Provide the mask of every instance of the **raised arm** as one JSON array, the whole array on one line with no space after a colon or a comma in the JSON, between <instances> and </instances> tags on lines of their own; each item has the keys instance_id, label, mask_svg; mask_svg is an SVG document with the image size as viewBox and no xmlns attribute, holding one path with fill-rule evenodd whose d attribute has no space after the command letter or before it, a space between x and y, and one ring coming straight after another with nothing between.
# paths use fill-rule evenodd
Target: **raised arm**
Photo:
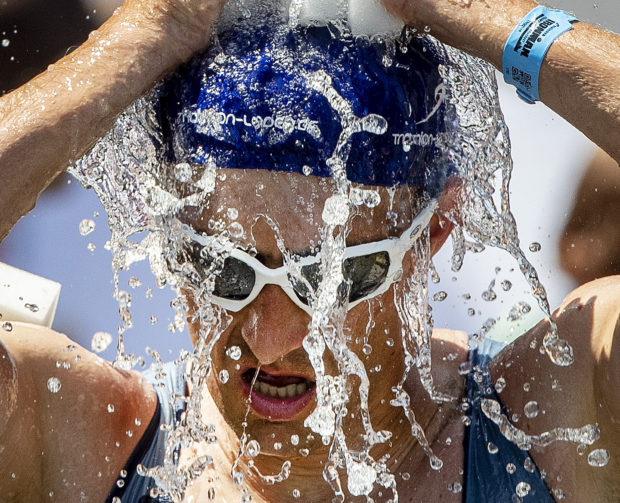
<instances>
[{"instance_id":1,"label":"raised arm","mask_svg":"<svg viewBox=\"0 0 620 503\"><path fill-rule=\"evenodd\" d=\"M574 29L563 34L553 43L542 64L539 83L541 101L567 120L607 152L620 164L620 36L582 22L573 23ZM413 26L421 30L428 26L431 34L443 42L488 61L501 71L503 48L510 34L525 15L538 4L530 0L471 0L467 1L445 0L382 0L387 8Z\"/></svg>"},{"instance_id":2,"label":"raised arm","mask_svg":"<svg viewBox=\"0 0 620 503\"><path fill-rule=\"evenodd\" d=\"M122 8L80 47L25 85L0 99L0 240L4 238L18 219L32 209L40 192L72 161L84 154L92 144L110 128L115 118L134 100L150 88L155 81L208 44L211 28L225 0L126 0Z\"/></svg>"}]
</instances>

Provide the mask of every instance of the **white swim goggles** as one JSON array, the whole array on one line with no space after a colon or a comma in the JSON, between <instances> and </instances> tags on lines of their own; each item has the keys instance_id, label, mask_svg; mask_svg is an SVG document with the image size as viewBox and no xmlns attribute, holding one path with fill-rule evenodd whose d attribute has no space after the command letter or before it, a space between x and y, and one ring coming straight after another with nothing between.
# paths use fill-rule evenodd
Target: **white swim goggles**
<instances>
[{"instance_id":1,"label":"white swim goggles","mask_svg":"<svg viewBox=\"0 0 620 503\"><path fill-rule=\"evenodd\" d=\"M223 266L213 268L213 260L207 255L211 237L199 234L188 225L183 225L184 231L192 241L191 250L187 250L187 260L191 260L196 271L205 277L210 270L215 270L215 280L211 301L227 310L234 312L238 312L255 300L265 285L272 284L280 286L292 301L307 313L312 315L312 300L321 280L320 271L320 254L309 256L296 260L293 267L282 266L274 269L268 268L258 260L242 250L235 249L224 259ZM345 280L339 291L343 299L348 296L348 310L364 301L383 293L395 282L399 280L402 274L402 262L405 254L420 236L430 221L437 202L433 200L428 206L424 208L399 238L388 238L380 241L347 247L343 259L343 273ZM297 278L290 274L291 269L298 271L304 279Z\"/></svg>"}]
</instances>

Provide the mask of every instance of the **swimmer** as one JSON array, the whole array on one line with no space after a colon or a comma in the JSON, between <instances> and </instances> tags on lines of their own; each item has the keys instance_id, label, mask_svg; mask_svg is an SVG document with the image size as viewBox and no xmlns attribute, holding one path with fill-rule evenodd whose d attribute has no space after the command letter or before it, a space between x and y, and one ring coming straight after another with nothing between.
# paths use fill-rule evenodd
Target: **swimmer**
<instances>
[{"instance_id":1,"label":"swimmer","mask_svg":"<svg viewBox=\"0 0 620 503\"><path fill-rule=\"evenodd\" d=\"M69 349L70 339L45 329L15 323L12 332L1 333L0 376L14 387L1 392L0 445L3 449L0 490L7 501L105 501L116 490L119 473L144 457L157 436L158 415L170 413L161 394L137 373L117 370L81 348ZM85 151L111 124L112 118L160 77L205 45L207 38L187 42L189 28L214 22L216 4L200 3L208 9L165 16L172 2L150 3L152 15L144 23L136 21L136 6L147 2L130 2L105 28L55 69L2 101L2 208L4 233L29 206L47 181L73 157ZM573 444L561 443L528 452L537 473L545 472L547 481L559 481L567 501L613 501L619 485L617 459L620 448L614 425L618 419L618 351L613 338L618 335L620 280L607 277L573 291L554 314L559 332L580 356L571 367L558 367L529 346L548 332L545 323L533 328L488 363L492 383L502 376L507 383L500 400L509 412L520 411L534 398L547 412L517 424L530 435L556 427L558 418L569 427L597 423L601 437L597 442L612 454L606 469L592 471ZM276 450L269 438L276 429L278 438L307 432L302 423L313 407L311 399L315 376L302 347L309 319L308 303L278 285L268 284L245 299L235 300L237 284L223 283L219 301L231 314L233 320L213 353L215 367L237 377L230 387L210 381L211 409L219 436L216 461L224 467L238 445L239 426L244 416L243 397L252 382L248 377L260 365L258 397L248 417L248 427L266 453L256 459L263 473L277 473L282 461L292 456L290 444ZM433 472L421 447L413 440L399 409L382 402L402 373L403 348L374 342L369 364L384 366L384 371L371 377L370 408L378 429L392 430L395 438L394 471L404 474L398 482L400 495L414 500L463 500L463 495L444 489L457 482L466 488L467 501L503 501L515 492L504 465L493 458L485 441L494 429L479 413L468 435L459 412L432 402L419 381L411 380L408 391L415 399L415 413L437 455L445 461L442 470ZM269 201L269 216L277 222L287 251L304 252L319 239L320 214L296 215L295 195L313 194L317 213L331 192L328 178L250 168L232 171L213 196L238 203L241 226L253 229L258 262L240 254L241 263L255 271L282 266L283 258L268 222L253 217L268 210L258 198L248 197L246 187L262 183L266 194L282 194L279 201ZM568 36L597 46L616 47L600 59L583 49L547 56L549 93L541 84L542 100L569 117L571 106L588 110L596 119L584 121L583 129L605 147L617 126L613 74L619 54L617 37L581 24ZM394 238L403 239L416 214L429 226L430 249L436 253L450 233L450 223L435 215L428 221L419 196L405 181L394 178L399 219L394 225L387 216L386 196L378 207L362 209L348 236L347 247L355 258L356 246L370 244L394 259ZM513 27L532 5L528 2L503 3L496 18L479 25L486 17L475 2L467 17L458 15L465 8L446 2L440 17L420 21L408 16L405 2L400 2L398 11L408 23L424 22L440 36L446 23L464 39L447 41L481 56L483 50L468 33L482 29L499 55L504 20L514 15ZM364 332L370 305L376 326L371 335L380 340L385 330L398 334L399 324L392 289L398 287L384 276L366 273L353 283L361 295L350 303L346 325L352 333ZM253 501L290 501L293 488L300 490L302 501L330 501L334 494L321 476L322 442L303 438L311 454L296 460L289 481L269 487L250 477ZM472 381L458 378L459 365L468 361L466 336L456 331L436 331L433 338L435 385L459 397L480 398ZM75 94L65 89L55 106L41 110L41 96L59 86L59 76L73 75L97 42L109 36L113 53L91 64L103 89L82 88L74 78ZM209 477L218 477L216 501L239 500L226 470L215 475L207 471L191 488L186 501L208 501ZM211 210L198 208L183 215L195 241L204 240ZM60 401L44 387L58 360L73 359L71 372L64 374ZM280 417L274 421L271 391L294 385L292 403L274 408ZM560 493L551 496L538 475L538 485L531 484L538 501L562 500ZM159 38L160 25L182 38L179 48L171 48ZM561 79L564 57L583 73L572 82ZM500 452L521 457L523 467L528 455L496 436ZM225 347L241 346L240 370L225 357ZM375 167L370 181L363 170L357 183L375 182L382 197L387 183L376 182L381 173ZM135 67L123 66L123 51L131 51ZM446 186L439 205L451 205L450 186ZM495 465L471 460L486 451ZM447 449L447 437L456 446L469 442L469 450ZM170 382L167 393L183 390L183 383ZM574 96L574 103L566 103L554 94ZM184 2L178 8L198 8L199 3ZM607 150L618 159L615 142ZM411 260L403 260L406 278ZM352 349L361 356L362 349L355 342ZM372 277L371 293L363 285ZM553 385L554 379L562 383L563 391ZM373 269L382 267L376 256ZM115 413L104 413L109 403ZM130 32L126 22L137 23Z\"/></svg>"}]
</instances>

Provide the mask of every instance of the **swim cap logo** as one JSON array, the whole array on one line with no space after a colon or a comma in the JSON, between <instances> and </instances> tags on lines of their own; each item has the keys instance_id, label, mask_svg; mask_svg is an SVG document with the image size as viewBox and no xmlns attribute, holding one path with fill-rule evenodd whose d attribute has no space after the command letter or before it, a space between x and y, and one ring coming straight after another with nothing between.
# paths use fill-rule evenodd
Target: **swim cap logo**
<instances>
[{"instance_id":1,"label":"swim cap logo","mask_svg":"<svg viewBox=\"0 0 620 503\"><path fill-rule=\"evenodd\" d=\"M193 124L199 133L217 136L223 134L223 126L240 126L248 128L252 128L259 132L265 132L265 130L274 129L289 133L296 131L302 131L307 132L315 138L321 139L321 132L318 126L318 121L314 121L307 118L297 118L287 115L280 115L274 114L269 116L251 115L245 114L238 116L232 113L227 114L223 112L210 109L200 110L196 109L194 110L184 110L181 114L180 118L181 122Z\"/></svg>"}]
</instances>

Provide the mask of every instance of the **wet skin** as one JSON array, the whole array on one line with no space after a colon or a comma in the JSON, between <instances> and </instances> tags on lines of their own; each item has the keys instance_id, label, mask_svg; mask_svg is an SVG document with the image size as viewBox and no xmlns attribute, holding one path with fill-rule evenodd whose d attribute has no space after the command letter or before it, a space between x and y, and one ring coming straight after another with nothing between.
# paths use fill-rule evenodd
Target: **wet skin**
<instances>
[{"instance_id":1,"label":"wet skin","mask_svg":"<svg viewBox=\"0 0 620 503\"><path fill-rule=\"evenodd\" d=\"M7 502L47 501L51 491L57 501L72 501L81 494L93 501L103 501L144 431L155 408L155 390L136 372L122 372L79 346L69 352L70 339L49 329L15 323L11 332L0 331L0 376L12 383L0 396L4 413L0 415L0 493ZM503 351L490 366L493 379L503 376L508 384L500 397L510 414L522 414L516 426L533 435L555 427L578 427L596 422L602 438L587 450L606 448L612 457L605 468L591 468L574 444L562 443L529 452L540 469L546 471L549 488L563 490L567 501L617 502L620 444L617 427L620 416L620 353L617 341L620 336L620 278L616 276L589 283L572 292L554 314L560 335L573 346L576 358L572 367L556 367L539 350L546 328L543 322ZM401 377L402 350L398 344L398 323L390 290L379 299L364 302L350 312L344 328L351 337L350 346L369 368L382 364L380 373L371 373L370 410L375 430L386 429L393 431L389 467L395 474L410 473L408 481L397 475L400 493L413 501L461 500L461 496L448 492L447 485L462 480L463 453L461 413L453 407L440 408L430 400L413 372L407 384L414 410L436 454L445 462L442 471L433 472L424 453L415 443L399 410L387 405L392 385ZM215 370L228 369L232 377L226 386L212 378L205 408L218 429L218 442L209 448L218 465L205 473L188 492L186 501L207 501L207 489L215 483L219 501L239 501L239 491L230 480L230 463L238 448L239 425L245 415L245 398L234 363L225 354L226 347L237 345L243 349L242 364L311 375L312 370L300 345L309 319L278 287L267 286L252 305L231 316L231 324L213 353ZM292 488L300 489L303 501L331 501L333 494L321 475L327 449L316 439L305 444L303 419L312 407L311 403L299 416L287 421L271 421L250 411L247 432L261 442L264 454L255 459L263 474L276 474L285 458L293 461L289 482L272 486L261 484L254 475L247 478L255 501L290 501ZM331 191L297 177L298 190L316 190L314 208L290 212L298 197L263 179L263 197L272 212L280 211L278 223L287 249L305 251L311 239L316 243L322 201ZM452 331L435 331L433 341L433 372L438 389L458 397L464 394L462 378L458 377L458 364L466 358L464 334ZM240 220L248 230L261 210L253 197L247 198L247 186L257 187L256 176L221 184L212 206L193 216L197 229L209 213L237 206ZM352 244L399 234L409 224L405 219L393 225L386 218L384 206L355 218L347 241ZM260 218L254 226L254 241L267 265L278 266L281 259L270 228ZM375 325L367 337L374 351L366 358L355 335L365 334L370 308ZM536 399L542 412L532 420L523 419L523 406ZM55 395L46 390L47 378L61 372L62 389ZM310 455L301 458L287 439L294 433L300 436L299 447L310 448ZM442 227L431 221L432 251L440 247ZM361 431L357 418L347 419L344 426L351 439ZM350 412L355 412L356 379L352 379ZM70 370L58 370L56 361L72 361ZM282 440L282 450L273 450L273 432ZM335 362L326 357L327 372L336 374ZM385 343L385 328L396 342L392 348ZM107 403L115 403L115 414L107 412ZM390 496L384 491L375 501L385 500ZM182 457L191 457L193 449L185 449ZM383 452L377 447L371 453L378 458ZM531 383L527 393L522 386L525 382ZM444 357L452 353L458 356L453 360Z\"/></svg>"},{"instance_id":2,"label":"wet skin","mask_svg":"<svg viewBox=\"0 0 620 503\"><path fill-rule=\"evenodd\" d=\"M278 398L265 397L260 391L253 393L255 403L249 407L246 433L260 443L262 455L255 461L263 473L278 473L283 460L293 459L292 480L283 486L300 489L302 494L326 497L333 493L326 483L316 488L328 451L320 437L304 426L304 420L314 408L314 371L302 343L312 319L277 286L267 285L253 302L237 313L231 313L230 323L212 352L214 368L208 390L227 424L240 437L248 408L246 401L253 375L259 366L262 372L258 379L266 383L285 384L301 377L309 383L306 401L293 413L283 415L277 406ZM183 219L197 230L209 233L209 219L224 219L228 224L227 208L236 208L239 214L237 220L246 232L241 244L255 246L258 257L269 268L281 267L283 259L269 222L276 223L278 234L288 252L303 254L320 241L321 214L325 200L334 193L330 181L294 174L228 170L226 180L219 183L208 208L188 209ZM400 340L401 326L394 304L393 286L387 292L355 307L347 314L344 330L349 346L364 364L370 381L369 409L375 430L390 430L399 448L375 447L371 453L378 458L389 450L396 459L392 467L402 466L404 459L412 460L413 441L402 409L391 407L392 389L402 378L404 356ZM347 242L349 246L399 236L409 225L416 199L409 189L398 189L391 200L386 189L381 189L382 203L374 209L359 207L348 231ZM416 417L428 432L442 430L455 411L441 411L431 402L416 376L408 381L408 391L420 409ZM349 378L351 401L345 427L350 448L361 447L359 440L363 430L359 419L358 378ZM435 373L441 390L457 397L462 394L462 379L456 373L461 357L455 362L436 366ZM431 225L433 251L438 249L450 232L450 224L441 225L435 217ZM456 352L464 359L463 340L453 336L453 341L437 343L437 353ZM339 375L338 364L328 350L324 357L327 375ZM226 355L226 350L234 346L240 347L242 355L237 362ZM408 253L404 260L405 276L411 271L413 255ZM225 369L231 378L223 385L215 376ZM247 197L248 187L261 187L256 197ZM362 347L365 342L373 348L370 354L363 354ZM193 338L197 338L198 324L189 328ZM291 435L299 435L299 445L291 445ZM453 463L452 477L458 477L458 463ZM264 404L270 400L275 404L271 413ZM385 215L390 211L399 216L395 220ZM300 454L300 449L308 449L310 453L307 457ZM190 302L189 320L195 306ZM429 462L423 460L425 472Z\"/></svg>"}]
</instances>

